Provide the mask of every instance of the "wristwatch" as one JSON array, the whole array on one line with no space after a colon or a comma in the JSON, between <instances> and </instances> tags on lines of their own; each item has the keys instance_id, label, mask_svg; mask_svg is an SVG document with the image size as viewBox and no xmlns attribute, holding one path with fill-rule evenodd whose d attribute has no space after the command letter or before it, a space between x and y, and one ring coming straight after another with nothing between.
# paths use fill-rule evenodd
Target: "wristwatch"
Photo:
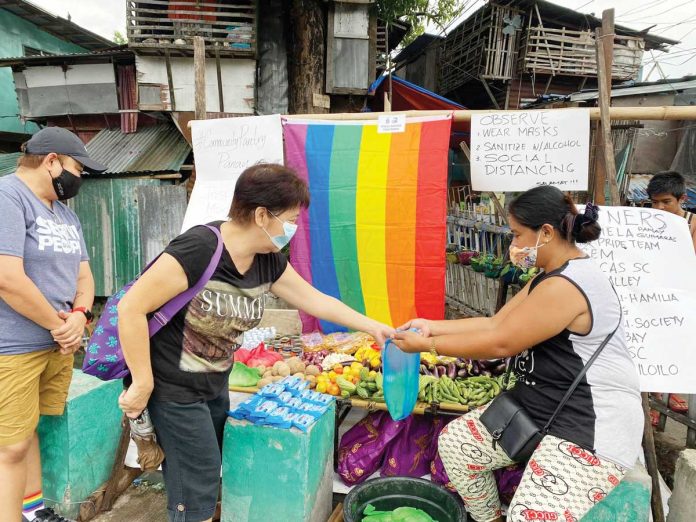
<instances>
[{"instance_id":1,"label":"wristwatch","mask_svg":"<svg viewBox=\"0 0 696 522\"><path fill-rule=\"evenodd\" d=\"M71 313L79 312L81 313L85 316L87 320L87 324L90 324L94 318L94 316L90 310L85 307L72 308Z\"/></svg>"}]
</instances>

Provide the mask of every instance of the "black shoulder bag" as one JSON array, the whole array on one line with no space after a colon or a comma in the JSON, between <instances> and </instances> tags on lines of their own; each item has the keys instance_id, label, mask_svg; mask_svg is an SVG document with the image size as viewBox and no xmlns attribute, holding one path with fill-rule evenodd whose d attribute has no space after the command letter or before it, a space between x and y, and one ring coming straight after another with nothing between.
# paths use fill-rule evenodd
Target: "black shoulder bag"
<instances>
[{"instance_id":1,"label":"black shoulder bag","mask_svg":"<svg viewBox=\"0 0 696 522\"><path fill-rule=\"evenodd\" d=\"M522 463L528 460L543 438L548 432L555 419L572 395L589 368L593 363L618 329L622 319L622 314L618 325L604 340L577 376L544 427L540 430L525 408L510 394L505 392L494 399L480 417L481 422L492 436L494 449L497 442L511 460ZM509 379L515 359L511 358L508 369L507 380Z\"/></svg>"}]
</instances>

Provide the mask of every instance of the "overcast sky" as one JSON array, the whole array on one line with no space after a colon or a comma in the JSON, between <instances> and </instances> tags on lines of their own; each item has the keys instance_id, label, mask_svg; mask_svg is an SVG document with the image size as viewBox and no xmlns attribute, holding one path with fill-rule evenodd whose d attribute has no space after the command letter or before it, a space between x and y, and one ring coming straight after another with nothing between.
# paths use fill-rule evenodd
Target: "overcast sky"
<instances>
[{"instance_id":1,"label":"overcast sky","mask_svg":"<svg viewBox=\"0 0 696 522\"><path fill-rule=\"evenodd\" d=\"M644 74L648 74L653 67L655 58L668 78L677 78L690 74L696 74L696 0L554 0L554 3L586 13L593 13L600 18L603 9L614 8L616 23L640 30L656 25L650 32L672 39L681 41L681 44L672 47L669 53L654 52L654 58L646 52ZM29 0L33 3L52 13L65 18L70 14L73 21L98 34L112 39L115 31L125 32L125 0ZM462 7L462 21L483 4L484 0L459 0ZM650 75L649 80L656 80L661 77L655 69ZM432 27L431 32L439 32L438 27Z\"/></svg>"}]
</instances>

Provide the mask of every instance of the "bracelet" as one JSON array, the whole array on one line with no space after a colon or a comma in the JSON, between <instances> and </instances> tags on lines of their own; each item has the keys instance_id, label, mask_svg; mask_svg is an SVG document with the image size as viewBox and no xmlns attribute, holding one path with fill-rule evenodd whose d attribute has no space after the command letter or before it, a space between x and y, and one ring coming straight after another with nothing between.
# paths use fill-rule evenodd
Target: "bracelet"
<instances>
[{"instance_id":1,"label":"bracelet","mask_svg":"<svg viewBox=\"0 0 696 522\"><path fill-rule=\"evenodd\" d=\"M431 336L430 339L430 346L429 353L435 357L438 357L438 355L435 344L434 337Z\"/></svg>"}]
</instances>

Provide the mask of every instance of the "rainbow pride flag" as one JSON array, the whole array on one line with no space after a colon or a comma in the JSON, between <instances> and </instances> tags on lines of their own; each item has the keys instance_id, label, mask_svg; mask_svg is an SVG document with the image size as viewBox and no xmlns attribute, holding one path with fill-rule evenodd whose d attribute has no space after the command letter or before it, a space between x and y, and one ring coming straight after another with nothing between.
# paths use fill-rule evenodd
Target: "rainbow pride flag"
<instances>
[{"instance_id":1,"label":"rainbow pride flag","mask_svg":"<svg viewBox=\"0 0 696 522\"><path fill-rule=\"evenodd\" d=\"M402 133L379 133L377 122L284 121L285 163L309 183L311 206L300 217L299 228L291 247L291 261L297 272L318 289L339 299L356 310L384 323L397 326L414 317L441 319L444 314L446 224L447 164L451 117L409 119ZM304 332L320 329L316 319L303 315ZM340 326L323 322L320 328L326 333L343 330Z\"/></svg>"}]
</instances>

